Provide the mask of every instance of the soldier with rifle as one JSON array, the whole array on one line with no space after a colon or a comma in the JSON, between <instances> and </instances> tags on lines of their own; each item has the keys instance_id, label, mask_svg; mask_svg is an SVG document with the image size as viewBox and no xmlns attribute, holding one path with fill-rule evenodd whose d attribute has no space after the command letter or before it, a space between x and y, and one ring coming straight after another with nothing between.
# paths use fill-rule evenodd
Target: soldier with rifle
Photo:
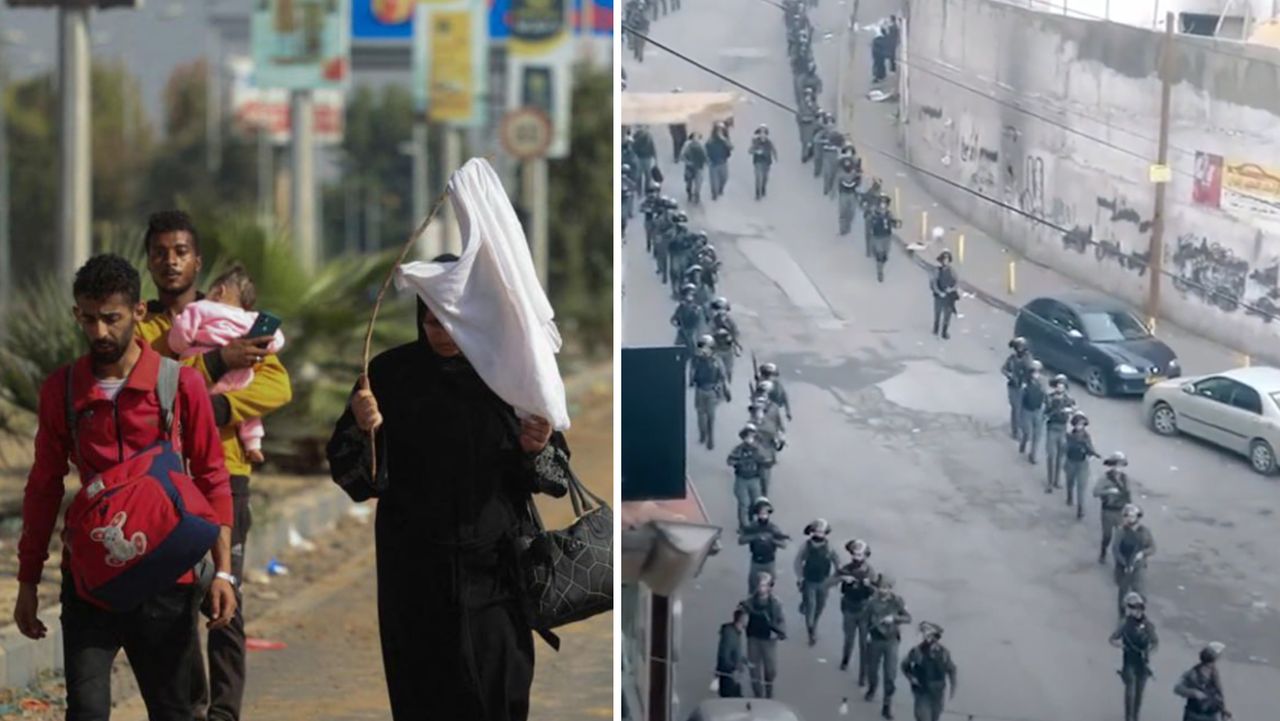
<instances>
[{"instance_id":1,"label":"soldier with rifle","mask_svg":"<svg viewBox=\"0 0 1280 721\"><path fill-rule=\"evenodd\" d=\"M1150 655L1158 649L1158 638L1154 624L1145 616L1145 602L1140 594L1131 591L1124 597L1125 618L1109 639L1111 644L1122 649L1122 668L1117 672L1124 684L1125 721L1138 721L1146 682L1153 677L1150 667Z\"/></svg>"},{"instance_id":2,"label":"soldier with rifle","mask_svg":"<svg viewBox=\"0 0 1280 721\"><path fill-rule=\"evenodd\" d=\"M716 407L721 400L728 402L731 398L725 371L719 359L714 352L714 339L707 334L698 338L696 354L691 363L689 386L695 388L695 405L699 435L699 442L705 444L709 450L714 450L714 426Z\"/></svg>"},{"instance_id":3,"label":"soldier with rifle","mask_svg":"<svg viewBox=\"0 0 1280 721\"><path fill-rule=\"evenodd\" d=\"M1217 671L1216 662L1226 648L1222 643L1213 642L1200 651L1198 664L1183 674L1173 692L1186 699L1183 721L1229 721L1233 715L1227 710L1220 677Z\"/></svg>"}]
</instances>

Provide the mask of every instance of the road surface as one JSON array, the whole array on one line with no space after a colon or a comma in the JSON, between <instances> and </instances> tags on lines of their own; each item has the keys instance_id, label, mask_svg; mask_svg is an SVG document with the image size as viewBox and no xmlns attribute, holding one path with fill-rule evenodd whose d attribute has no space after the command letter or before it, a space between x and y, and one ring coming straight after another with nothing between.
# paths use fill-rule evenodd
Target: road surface
<instances>
[{"instance_id":1,"label":"road surface","mask_svg":"<svg viewBox=\"0 0 1280 721\"><path fill-rule=\"evenodd\" d=\"M822 198L810 167L800 165L794 120L783 111L756 99L739 106L727 197L690 211L692 227L708 230L724 265L720 292L730 298L748 350L779 364L796 414L771 485L777 520L795 539L814 516L829 519L838 545L855 536L871 542L873 566L891 574L916 619L939 622L959 667L959 693L948 709L976 719L1066 721L1123 719L1118 651L1106 643L1115 621L1112 569L1097 564L1098 512L1093 503L1080 523L1057 496L1043 494L1043 467L1021 461L1007 435L1005 392L998 371L1013 324L1010 315L974 300L963 301L951 342L932 337L927 275L896 248L883 286L863 253L860 222L849 238L837 237L835 202ZM1160 438L1145 428L1133 400L1096 400L1075 386L1102 453L1123 449L1160 550L1148 571L1149 612L1163 639L1144 707L1144 718L1179 718L1181 705L1170 689L1206 641L1221 640L1229 647L1220 668L1236 719L1274 718L1274 690L1280 682L1280 553L1275 546L1277 481L1253 475L1245 462L1190 440ZM702 0L652 24L651 37L786 104L793 102L781 12L765 0ZM848 696L852 719L878 719L878 704L864 703L851 675L838 672L840 633L837 600L833 594L814 649L805 644L794 577L787 570L778 583L792 639L782 644L777 695L810 719L830 719ZM709 693L716 630L745 592L747 553L726 534L726 546L681 598L683 635L676 688L680 719ZM623 250L624 345L668 345L672 306L644 250L642 223L635 222ZM721 407L714 452L698 449L690 402L690 472L714 520L729 530L736 524L727 455L745 418L746 374L738 373L733 404ZM640 92L734 90L729 84L651 46L642 65L625 58L629 90ZM852 5L827 0L814 13L816 51L826 88L824 107L834 108L839 42ZM753 201L747 137L759 123L768 123L781 156L765 201ZM889 106L860 105L854 143L894 148ZM1191 360L1230 358L1229 353L1190 339L1183 354L1189 373L1214 371ZM897 11L889 0L861 0L862 23ZM681 176L669 167L670 140L664 128L655 128L660 164L669 179ZM900 678L895 715L911 717L910 695ZM1037 277L1043 292L1066 288L1068 281L1046 273ZM903 206L928 206L931 200L908 189ZM902 653L919 640L914 624L905 629ZM844 78L856 92L866 91L866 77ZM892 172L883 159L872 157L879 173ZM789 568L795 542L778 566ZM671 180L664 192L683 196Z\"/></svg>"}]
</instances>

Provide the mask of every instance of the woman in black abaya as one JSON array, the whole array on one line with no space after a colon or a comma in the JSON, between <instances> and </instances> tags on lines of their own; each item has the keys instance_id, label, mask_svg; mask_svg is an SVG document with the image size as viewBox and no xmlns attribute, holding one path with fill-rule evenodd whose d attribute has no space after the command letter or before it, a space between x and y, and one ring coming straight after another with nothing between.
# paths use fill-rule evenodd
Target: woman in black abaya
<instances>
[{"instance_id":1,"label":"woman in black abaya","mask_svg":"<svg viewBox=\"0 0 1280 721\"><path fill-rule=\"evenodd\" d=\"M527 718L534 663L532 633L521 609L514 551L516 536L532 530L528 504L535 491L562 497L567 491L568 447L545 419L518 420L512 408L490 391L425 304L418 300L419 340L381 353L370 363L368 385L358 384L327 448L333 478L355 501L378 497L376 525L378 611L383 658L394 721L456 720L521 721ZM369 428L377 428L377 478L371 478Z\"/></svg>"}]
</instances>

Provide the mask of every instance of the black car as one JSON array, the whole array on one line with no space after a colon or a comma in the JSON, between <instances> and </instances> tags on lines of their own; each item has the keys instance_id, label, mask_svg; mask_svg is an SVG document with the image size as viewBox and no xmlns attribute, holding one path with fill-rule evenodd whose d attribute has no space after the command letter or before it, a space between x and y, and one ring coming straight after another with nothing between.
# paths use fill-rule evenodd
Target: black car
<instances>
[{"instance_id":1,"label":"black car","mask_svg":"<svg viewBox=\"0 0 1280 721\"><path fill-rule=\"evenodd\" d=\"M1042 297L1031 301L1020 310L1015 321L1014 335L1026 338L1033 355L1046 366L1083 382L1090 393L1097 397L1115 394L1142 395L1150 384L1181 376L1181 368L1173 350L1151 334L1148 328L1120 302L1101 296L1072 294L1055 298Z\"/></svg>"}]
</instances>

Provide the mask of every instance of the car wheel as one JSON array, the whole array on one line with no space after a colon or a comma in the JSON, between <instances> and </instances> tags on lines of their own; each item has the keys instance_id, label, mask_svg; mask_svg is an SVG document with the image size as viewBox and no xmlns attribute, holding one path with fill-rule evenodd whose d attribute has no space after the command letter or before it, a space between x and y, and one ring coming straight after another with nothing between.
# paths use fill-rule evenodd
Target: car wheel
<instances>
[{"instance_id":1,"label":"car wheel","mask_svg":"<svg viewBox=\"0 0 1280 721\"><path fill-rule=\"evenodd\" d=\"M1270 475L1274 473L1276 469L1276 459L1274 451L1268 442L1261 440L1254 440L1250 446L1250 459L1251 465L1256 472L1265 475Z\"/></svg>"},{"instance_id":2,"label":"car wheel","mask_svg":"<svg viewBox=\"0 0 1280 721\"><path fill-rule=\"evenodd\" d=\"M1151 413L1150 419L1153 430L1161 435L1168 436L1172 436L1178 434L1176 415L1174 411L1168 404L1162 402L1155 405Z\"/></svg>"},{"instance_id":3,"label":"car wheel","mask_svg":"<svg viewBox=\"0 0 1280 721\"><path fill-rule=\"evenodd\" d=\"M1108 381L1102 369L1096 366L1088 369L1085 378L1085 383L1087 391L1092 395L1098 397L1106 397L1109 393L1109 386Z\"/></svg>"}]
</instances>

